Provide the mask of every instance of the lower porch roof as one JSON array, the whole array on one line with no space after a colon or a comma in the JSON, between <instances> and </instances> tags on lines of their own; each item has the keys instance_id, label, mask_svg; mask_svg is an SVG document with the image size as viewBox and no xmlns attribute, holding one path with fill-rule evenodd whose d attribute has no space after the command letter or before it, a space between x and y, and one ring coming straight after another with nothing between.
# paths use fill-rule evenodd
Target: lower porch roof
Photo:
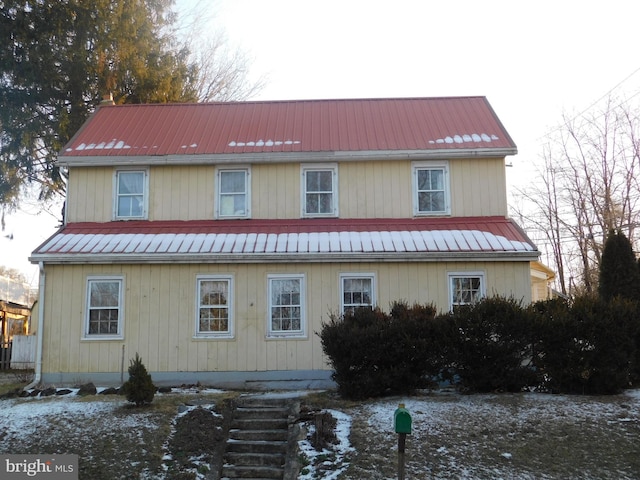
<instances>
[{"instance_id":1,"label":"lower porch roof","mask_svg":"<svg viewBox=\"0 0 640 480\"><path fill-rule=\"evenodd\" d=\"M318 262L345 261L450 261L475 260L536 261L539 255L537 248L517 224L506 217L449 217L443 218L385 219L326 219L163 221L121 221L101 223L71 223L64 226L32 253L29 261L55 263L162 263L168 262L209 263L241 262L246 263L291 261Z\"/></svg>"}]
</instances>

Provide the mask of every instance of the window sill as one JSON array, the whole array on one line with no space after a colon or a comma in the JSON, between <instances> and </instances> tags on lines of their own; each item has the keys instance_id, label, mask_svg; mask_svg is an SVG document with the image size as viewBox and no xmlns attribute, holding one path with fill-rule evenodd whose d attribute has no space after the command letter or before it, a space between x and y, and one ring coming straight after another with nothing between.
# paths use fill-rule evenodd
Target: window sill
<instances>
[{"instance_id":1,"label":"window sill","mask_svg":"<svg viewBox=\"0 0 640 480\"><path fill-rule=\"evenodd\" d=\"M120 341L124 340L124 336L118 336L94 335L92 336L85 336L81 337L81 341L91 341L89 342L98 341Z\"/></svg>"},{"instance_id":2,"label":"window sill","mask_svg":"<svg viewBox=\"0 0 640 480\"><path fill-rule=\"evenodd\" d=\"M308 336L303 333L287 334L269 333L265 338L267 341L272 340L307 340Z\"/></svg>"},{"instance_id":3,"label":"window sill","mask_svg":"<svg viewBox=\"0 0 640 480\"><path fill-rule=\"evenodd\" d=\"M191 340L198 341L203 341L224 340L235 340L235 336L231 334L209 335L205 335L202 334L198 335L194 335Z\"/></svg>"}]
</instances>

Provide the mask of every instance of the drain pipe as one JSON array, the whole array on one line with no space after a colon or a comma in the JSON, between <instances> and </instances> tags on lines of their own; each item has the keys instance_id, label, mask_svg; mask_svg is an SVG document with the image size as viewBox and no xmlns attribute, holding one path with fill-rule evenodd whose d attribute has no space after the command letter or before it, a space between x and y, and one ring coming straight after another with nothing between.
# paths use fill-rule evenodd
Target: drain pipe
<instances>
[{"instance_id":1,"label":"drain pipe","mask_svg":"<svg viewBox=\"0 0 640 480\"><path fill-rule=\"evenodd\" d=\"M36 348L35 371L35 375L33 381L23 388L25 390L32 388L41 382L42 370L43 343L44 311L45 303L44 305L45 293L45 277L44 262L40 261L39 264L39 276L38 325L36 335Z\"/></svg>"}]
</instances>

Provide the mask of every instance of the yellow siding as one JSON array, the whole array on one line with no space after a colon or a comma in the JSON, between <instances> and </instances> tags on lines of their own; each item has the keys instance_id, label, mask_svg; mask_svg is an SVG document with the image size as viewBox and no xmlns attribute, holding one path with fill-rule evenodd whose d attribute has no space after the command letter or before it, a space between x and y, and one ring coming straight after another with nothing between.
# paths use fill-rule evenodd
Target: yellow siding
<instances>
[{"instance_id":1,"label":"yellow siding","mask_svg":"<svg viewBox=\"0 0 640 480\"><path fill-rule=\"evenodd\" d=\"M394 161L344 162L338 164L338 185L339 213L341 218L409 218L413 215L412 182L412 162L395 160ZM215 183L215 165L199 166L157 166L149 168L149 220L198 220L214 218ZM474 216L507 215L504 159L458 159L449 161L452 216ZM301 214L301 180L300 163L260 164L251 166L251 196L252 218L260 219L275 218L299 218ZM67 204L67 218L69 222L95 221L104 222L113 220L113 188L114 169L107 167L75 167L70 170Z\"/></svg>"},{"instance_id":2,"label":"yellow siding","mask_svg":"<svg viewBox=\"0 0 640 480\"><path fill-rule=\"evenodd\" d=\"M77 167L70 170L69 174L68 193L66 201L66 213L68 222L83 222L87 221L104 222L111 220L113 211L113 169L109 167Z\"/></svg>"},{"instance_id":3,"label":"yellow siding","mask_svg":"<svg viewBox=\"0 0 640 480\"><path fill-rule=\"evenodd\" d=\"M149 214L150 220L191 220L212 219L214 214L214 202L215 170L213 166L163 166L161 167L152 167L149 172Z\"/></svg>"},{"instance_id":4,"label":"yellow siding","mask_svg":"<svg viewBox=\"0 0 640 480\"><path fill-rule=\"evenodd\" d=\"M394 300L424 303L432 302L441 310L448 310L447 272L480 271L485 273L487 294L510 295L527 303L532 299L528 262L474 262L412 263L296 264L168 265L47 265L44 337L44 373L120 372L124 344L125 371L129 360L138 352L149 370L160 372L307 370L328 369L317 334L330 313L339 311L339 280L341 273L374 273L376 277L377 303L385 311ZM85 314L86 279L88 275L123 275L125 292L124 315L124 340L98 341L82 340L83 319ZM307 338L266 339L267 315L267 275L278 273L305 274ZM232 274L234 278L235 335L233 339L195 339L196 277L200 274Z\"/></svg>"},{"instance_id":5,"label":"yellow siding","mask_svg":"<svg viewBox=\"0 0 640 480\"><path fill-rule=\"evenodd\" d=\"M452 216L507 216L506 177L504 159L461 159L449 162L451 185Z\"/></svg>"},{"instance_id":6,"label":"yellow siding","mask_svg":"<svg viewBox=\"0 0 640 480\"><path fill-rule=\"evenodd\" d=\"M252 193L251 197L252 211L252 218L261 219L270 219L298 218L301 216L300 191L301 178L300 165L296 163L286 164L268 164L252 165L251 170L251 181Z\"/></svg>"}]
</instances>

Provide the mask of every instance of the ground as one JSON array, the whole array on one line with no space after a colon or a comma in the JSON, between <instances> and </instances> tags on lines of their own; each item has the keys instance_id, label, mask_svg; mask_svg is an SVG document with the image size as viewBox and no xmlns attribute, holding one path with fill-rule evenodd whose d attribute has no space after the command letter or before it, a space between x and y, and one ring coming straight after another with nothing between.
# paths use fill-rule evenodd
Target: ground
<instances>
[{"instance_id":1,"label":"ground","mask_svg":"<svg viewBox=\"0 0 640 480\"><path fill-rule=\"evenodd\" d=\"M359 402L345 402L332 392L315 393L301 392L306 410L328 411L336 417L337 443L318 453L306 440L301 442L303 470L300 479L384 480L397 478L397 437L392 428L393 411L404 402L413 419L413 432L407 439L406 479L513 479L638 479L640 470L637 443L640 436L640 390L631 390L619 395L600 397L567 396L532 393L480 395L462 395L449 391L426 392L410 397L397 397ZM241 393L196 389L156 395L150 407L131 408L120 395L99 395L82 398L75 396L0 400L0 453L77 453L80 458L80 479L103 480L207 479L207 463L220 456L216 448L225 402Z\"/></svg>"}]
</instances>

